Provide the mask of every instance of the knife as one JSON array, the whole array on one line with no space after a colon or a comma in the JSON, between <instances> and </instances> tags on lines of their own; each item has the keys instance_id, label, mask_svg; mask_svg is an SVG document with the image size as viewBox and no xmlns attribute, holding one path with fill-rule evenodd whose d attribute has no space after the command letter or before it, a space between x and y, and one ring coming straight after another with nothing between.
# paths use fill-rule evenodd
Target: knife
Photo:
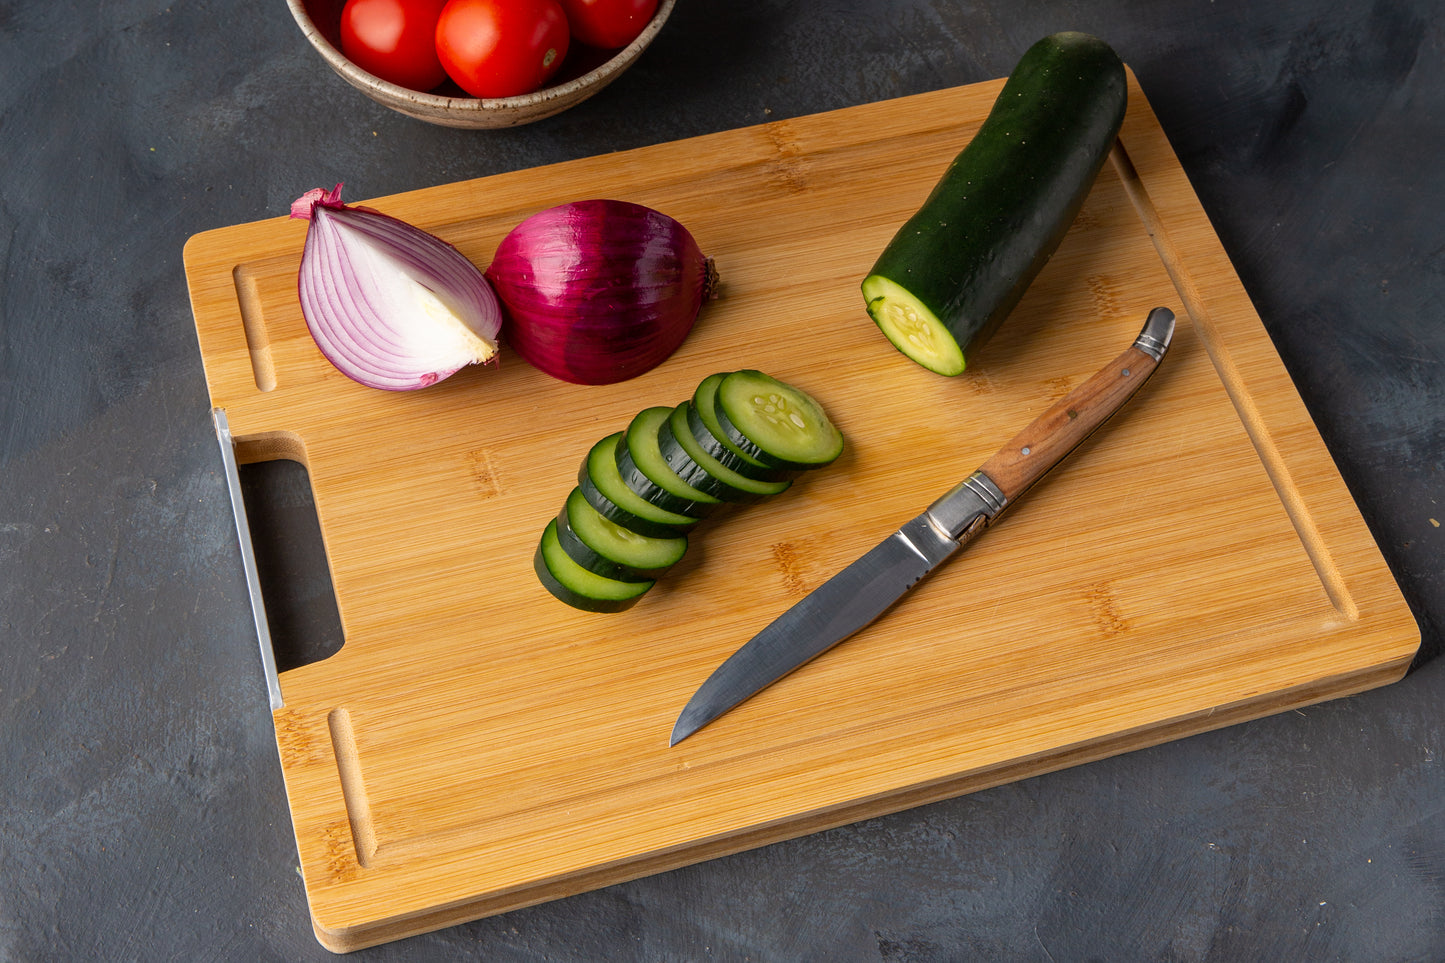
<instances>
[{"instance_id":1,"label":"knife","mask_svg":"<svg viewBox=\"0 0 1445 963\"><path fill-rule=\"evenodd\" d=\"M1117 358L1045 412L955 488L789 609L722 663L693 695L678 717L669 742L673 746L775 682L872 623L924 577L968 543L1125 404L1156 370L1172 340L1176 316L1168 308L1154 307L1134 343Z\"/></svg>"}]
</instances>

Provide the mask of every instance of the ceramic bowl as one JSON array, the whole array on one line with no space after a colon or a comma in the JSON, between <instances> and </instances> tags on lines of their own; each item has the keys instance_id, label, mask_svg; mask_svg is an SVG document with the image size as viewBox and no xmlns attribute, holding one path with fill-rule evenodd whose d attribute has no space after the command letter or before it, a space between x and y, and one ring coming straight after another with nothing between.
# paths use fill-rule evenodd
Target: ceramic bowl
<instances>
[{"instance_id":1,"label":"ceramic bowl","mask_svg":"<svg viewBox=\"0 0 1445 963\"><path fill-rule=\"evenodd\" d=\"M574 45L561 71L548 86L528 94L503 98L477 98L468 96L451 82L431 92L418 92L384 81L348 60L341 52L339 24L344 0L287 0L288 7L309 43L342 78L376 102L411 117L439 125L462 128L505 128L531 123L557 114L595 95L630 66L655 37L671 13L676 0L660 0L656 14L635 40L618 51L603 51Z\"/></svg>"}]
</instances>

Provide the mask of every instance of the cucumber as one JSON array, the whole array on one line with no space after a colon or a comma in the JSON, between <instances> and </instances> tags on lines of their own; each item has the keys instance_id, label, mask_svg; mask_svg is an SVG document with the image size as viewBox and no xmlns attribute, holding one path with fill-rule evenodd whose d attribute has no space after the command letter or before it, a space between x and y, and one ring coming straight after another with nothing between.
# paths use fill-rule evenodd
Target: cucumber
<instances>
[{"instance_id":1,"label":"cucumber","mask_svg":"<svg viewBox=\"0 0 1445 963\"><path fill-rule=\"evenodd\" d=\"M643 409L631 421L616 452L618 470L625 484L645 500L667 511L695 518L706 517L722 505L721 499L695 488L679 477L662 456L659 441L660 428L672 413L671 407L656 406Z\"/></svg>"},{"instance_id":2,"label":"cucumber","mask_svg":"<svg viewBox=\"0 0 1445 963\"><path fill-rule=\"evenodd\" d=\"M621 446L622 432L617 432L603 438L590 449L579 471L578 486L586 499L604 518L644 536L666 538L683 534L697 522L695 518L662 509L644 499L625 484L618 470L617 449Z\"/></svg>"},{"instance_id":3,"label":"cucumber","mask_svg":"<svg viewBox=\"0 0 1445 963\"><path fill-rule=\"evenodd\" d=\"M791 480L767 481L755 480L733 471L705 452L692 433L688 420L691 404L685 400L674 409L659 431L659 451L669 467L688 484L725 502L746 503L779 494L790 486Z\"/></svg>"},{"instance_id":4,"label":"cucumber","mask_svg":"<svg viewBox=\"0 0 1445 963\"><path fill-rule=\"evenodd\" d=\"M579 487L572 490L556 520L557 541L571 559L592 573L612 579L631 582L656 580L684 556L687 546L687 536L660 538L644 536L605 518L589 504Z\"/></svg>"},{"instance_id":5,"label":"cucumber","mask_svg":"<svg viewBox=\"0 0 1445 963\"><path fill-rule=\"evenodd\" d=\"M652 581L622 581L604 577L588 571L567 555L558 541L557 522L554 518L546 525L534 557L534 569L543 586L555 597L574 608L592 612L620 612L633 606L654 585Z\"/></svg>"},{"instance_id":6,"label":"cucumber","mask_svg":"<svg viewBox=\"0 0 1445 963\"><path fill-rule=\"evenodd\" d=\"M749 478L766 481L783 480L792 477L797 473L765 465L748 455L737 446L729 443L717 419L715 406L717 387L730 372L719 372L706 377L696 388L688 410L688 425L696 441L702 446L702 450L727 468Z\"/></svg>"},{"instance_id":7,"label":"cucumber","mask_svg":"<svg viewBox=\"0 0 1445 963\"><path fill-rule=\"evenodd\" d=\"M960 375L972 350L982 345L1013 308L1064 238L1116 139L1126 109L1126 75L1118 56L1104 41L1084 33L1068 32L1047 36L1028 49L1010 75L984 124L948 168L920 209L897 231L861 285L868 313L896 348L918 364L942 375Z\"/></svg>"},{"instance_id":8,"label":"cucumber","mask_svg":"<svg viewBox=\"0 0 1445 963\"><path fill-rule=\"evenodd\" d=\"M810 470L832 463L843 451L843 438L816 400L803 391L756 370L743 370L729 373L718 385L715 402L715 412L723 438L759 463L781 469Z\"/></svg>"}]
</instances>

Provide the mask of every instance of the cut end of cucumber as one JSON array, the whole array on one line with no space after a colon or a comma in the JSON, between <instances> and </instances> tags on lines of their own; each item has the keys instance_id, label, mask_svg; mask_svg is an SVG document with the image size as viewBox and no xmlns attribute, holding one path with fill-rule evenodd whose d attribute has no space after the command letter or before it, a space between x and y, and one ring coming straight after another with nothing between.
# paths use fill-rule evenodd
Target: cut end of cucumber
<instances>
[{"instance_id":1,"label":"cut end of cucumber","mask_svg":"<svg viewBox=\"0 0 1445 963\"><path fill-rule=\"evenodd\" d=\"M881 275L869 275L862 284L862 292L867 303L867 311L881 331L898 350L916 363L936 373L947 376L956 376L964 371L966 364L962 349L950 331L933 312L901 285Z\"/></svg>"}]
</instances>

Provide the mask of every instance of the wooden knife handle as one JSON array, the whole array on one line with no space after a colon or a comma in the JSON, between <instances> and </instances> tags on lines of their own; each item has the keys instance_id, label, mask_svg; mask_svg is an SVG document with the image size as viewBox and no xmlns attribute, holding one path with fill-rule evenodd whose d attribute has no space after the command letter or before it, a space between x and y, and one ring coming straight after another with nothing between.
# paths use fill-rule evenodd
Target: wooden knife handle
<instances>
[{"instance_id":1,"label":"wooden knife handle","mask_svg":"<svg viewBox=\"0 0 1445 963\"><path fill-rule=\"evenodd\" d=\"M1045 412L1019 433L980 468L1005 496L1005 505L1016 500L1125 404L1143 385L1158 367L1172 337L1174 316L1167 308L1154 308L1137 340L1113 361Z\"/></svg>"}]
</instances>

